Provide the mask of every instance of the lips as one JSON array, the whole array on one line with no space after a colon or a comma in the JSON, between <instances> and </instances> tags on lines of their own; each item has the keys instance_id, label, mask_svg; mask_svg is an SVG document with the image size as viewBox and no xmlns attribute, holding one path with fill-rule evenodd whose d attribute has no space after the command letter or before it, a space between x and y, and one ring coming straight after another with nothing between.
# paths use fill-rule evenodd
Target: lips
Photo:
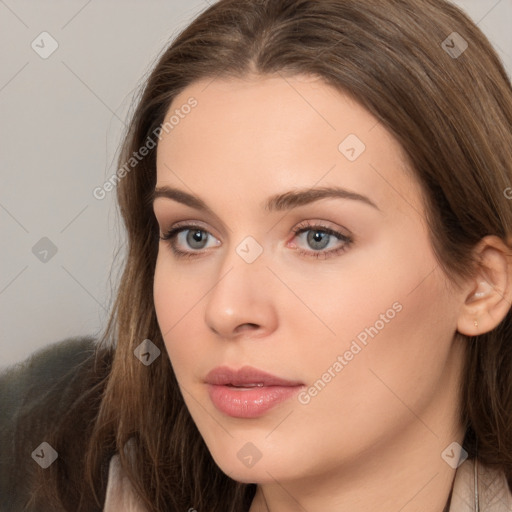
<instances>
[{"instance_id":1,"label":"lips","mask_svg":"<svg viewBox=\"0 0 512 512\"><path fill-rule=\"evenodd\" d=\"M229 367L223 366L216 368L209 372L205 379L208 384L239 387L274 386L289 387L302 385L303 382L287 380L249 366L245 366L237 370L230 369Z\"/></svg>"},{"instance_id":2,"label":"lips","mask_svg":"<svg viewBox=\"0 0 512 512\"><path fill-rule=\"evenodd\" d=\"M249 366L245 366L236 371L224 366L210 371L205 379L208 386L208 392L213 405L221 412L229 416L239 418L257 418L272 408L292 397L304 386L301 382L284 379L259 370Z\"/></svg>"}]
</instances>

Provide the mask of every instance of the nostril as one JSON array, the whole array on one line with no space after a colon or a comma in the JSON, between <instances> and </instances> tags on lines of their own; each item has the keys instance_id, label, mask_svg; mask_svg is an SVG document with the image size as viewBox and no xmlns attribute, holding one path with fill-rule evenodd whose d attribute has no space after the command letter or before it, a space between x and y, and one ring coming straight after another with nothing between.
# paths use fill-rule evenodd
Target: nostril
<instances>
[{"instance_id":1,"label":"nostril","mask_svg":"<svg viewBox=\"0 0 512 512\"><path fill-rule=\"evenodd\" d=\"M260 327L258 324L252 323L244 323L236 328L237 333L238 332L242 331L258 329Z\"/></svg>"}]
</instances>

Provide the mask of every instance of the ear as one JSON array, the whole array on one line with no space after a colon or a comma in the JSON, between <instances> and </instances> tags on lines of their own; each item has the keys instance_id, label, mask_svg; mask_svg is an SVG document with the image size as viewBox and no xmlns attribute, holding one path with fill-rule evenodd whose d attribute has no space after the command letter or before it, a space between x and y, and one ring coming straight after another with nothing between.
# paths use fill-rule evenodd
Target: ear
<instances>
[{"instance_id":1,"label":"ear","mask_svg":"<svg viewBox=\"0 0 512 512\"><path fill-rule=\"evenodd\" d=\"M467 292L457 323L457 329L460 333L470 336L475 336L483 334L492 330L500 324L512 306L512 250L499 238L495 236L485 236L475 248L475 257L478 262L475 276L468 281Z\"/></svg>"}]
</instances>

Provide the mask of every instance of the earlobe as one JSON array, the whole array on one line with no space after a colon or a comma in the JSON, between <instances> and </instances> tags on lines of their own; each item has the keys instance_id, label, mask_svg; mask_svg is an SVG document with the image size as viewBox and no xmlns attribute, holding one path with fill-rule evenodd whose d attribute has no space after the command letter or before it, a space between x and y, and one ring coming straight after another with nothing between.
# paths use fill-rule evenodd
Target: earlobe
<instances>
[{"instance_id":1,"label":"earlobe","mask_svg":"<svg viewBox=\"0 0 512 512\"><path fill-rule=\"evenodd\" d=\"M506 316L512 306L512 251L502 240L494 236L488 236L481 241L475 250L478 263L477 272L468 284L470 290L465 299L457 324L457 331L465 335L474 336L483 334L496 328Z\"/></svg>"}]
</instances>

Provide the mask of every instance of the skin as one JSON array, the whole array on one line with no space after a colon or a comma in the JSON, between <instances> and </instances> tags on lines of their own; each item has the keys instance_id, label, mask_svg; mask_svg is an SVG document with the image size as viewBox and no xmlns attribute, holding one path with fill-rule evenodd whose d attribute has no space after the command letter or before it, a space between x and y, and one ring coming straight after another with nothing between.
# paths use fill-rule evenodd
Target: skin
<instances>
[{"instance_id":1,"label":"skin","mask_svg":"<svg viewBox=\"0 0 512 512\"><path fill-rule=\"evenodd\" d=\"M396 512L441 512L447 502L455 471L440 455L453 441L462 444L464 431L458 419L459 389L465 344L456 331L478 334L473 318L480 317L486 328L502 318L503 307L485 324L487 290L476 302L468 299L481 287L477 278L456 289L437 264L428 235L421 189L409 171L399 144L374 117L354 101L314 77L251 76L243 79L207 80L192 84L174 100L168 114L194 96L199 104L159 142L157 153L157 187L170 186L201 198L211 210L211 214L162 196L154 200L154 210L162 235L180 221L190 221L211 234L204 250L186 245L186 231L175 240L179 249L197 254L191 258L175 256L168 240L160 242L154 282L154 300L159 325L187 407L218 466L234 480L259 484L250 511L284 512L338 510ZM231 418L218 411L210 401L204 379L209 370L222 364L235 368L250 365L286 379L302 381L306 391L349 349L353 340L397 303L402 307L307 405L293 397L256 419ZM271 196L291 190L338 186L368 197L377 207L355 199L328 198L285 211L268 211L261 206ZM348 245L331 236L327 249L316 250L307 242L307 232L297 237L291 230L306 223L328 227L353 238ZM367 147L355 161L349 161L337 146L350 134L355 134ZM248 235L254 238L264 251L253 263L246 263L235 250ZM263 456L253 467L245 467L236 454L249 441ZM492 275L505 276L508 267L485 245L500 270ZM309 256L344 246L339 254Z\"/></svg>"}]
</instances>

